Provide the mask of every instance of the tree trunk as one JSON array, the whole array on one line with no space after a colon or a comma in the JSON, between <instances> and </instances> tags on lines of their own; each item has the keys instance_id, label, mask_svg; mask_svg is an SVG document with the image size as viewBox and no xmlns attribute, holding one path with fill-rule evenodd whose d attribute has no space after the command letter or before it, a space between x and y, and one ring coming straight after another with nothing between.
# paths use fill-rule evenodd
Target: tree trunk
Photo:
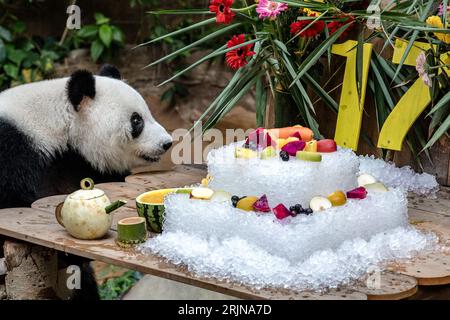
<instances>
[{"instance_id":1,"label":"tree trunk","mask_svg":"<svg viewBox=\"0 0 450 320\"><path fill-rule=\"evenodd\" d=\"M7 298L12 300L37 299L53 299L57 298L54 288L56 284L58 267L56 250L54 250L34 245L6 240L3 246L7 270L7 274L5 280Z\"/></svg>"}]
</instances>

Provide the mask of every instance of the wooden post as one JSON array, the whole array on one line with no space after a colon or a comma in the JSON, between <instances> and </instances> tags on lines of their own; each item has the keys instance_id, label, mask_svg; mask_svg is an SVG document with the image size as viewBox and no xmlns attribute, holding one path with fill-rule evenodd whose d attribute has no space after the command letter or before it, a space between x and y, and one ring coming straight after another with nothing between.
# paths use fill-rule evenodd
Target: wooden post
<instances>
[{"instance_id":1,"label":"wooden post","mask_svg":"<svg viewBox=\"0 0 450 320\"><path fill-rule=\"evenodd\" d=\"M54 288L56 284L57 272L57 254L54 250L34 245L6 240L3 247L7 269L7 274L5 280L5 288L8 299L17 300L29 299L33 300L38 299L53 299L57 298Z\"/></svg>"}]
</instances>

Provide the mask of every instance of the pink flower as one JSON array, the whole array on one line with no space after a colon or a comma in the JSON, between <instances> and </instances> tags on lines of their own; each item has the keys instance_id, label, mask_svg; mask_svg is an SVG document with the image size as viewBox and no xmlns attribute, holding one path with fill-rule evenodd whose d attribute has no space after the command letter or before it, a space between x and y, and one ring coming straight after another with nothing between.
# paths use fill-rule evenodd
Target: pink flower
<instances>
[{"instance_id":1,"label":"pink flower","mask_svg":"<svg viewBox=\"0 0 450 320\"><path fill-rule=\"evenodd\" d=\"M419 75L422 79L425 84L429 87L432 87L432 82L431 78L426 71L426 56L424 52L423 52L417 57L416 62L416 69Z\"/></svg>"},{"instance_id":2,"label":"pink flower","mask_svg":"<svg viewBox=\"0 0 450 320\"><path fill-rule=\"evenodd\" d=\"M441 3L439 7L439 10L438 14L439 16L443 16L444 14L444 10L443 3ZM450 6L447 6L447 12L449 12L450 10Z\"/></svg>"},{"instance_id":3,"label":"pink flower","mask_svg":"<svg viewBox=\"0 0 450 320\"><path fill-rule=\"evenodd\" d=\"M267 19L265 18L275 19L281 12L286 10L288 8L287 4L283 3L270 1L266 0L260 0L256 9L256 11L259 15L260 20L261 19Z\"/></svg>"}]
</instances>

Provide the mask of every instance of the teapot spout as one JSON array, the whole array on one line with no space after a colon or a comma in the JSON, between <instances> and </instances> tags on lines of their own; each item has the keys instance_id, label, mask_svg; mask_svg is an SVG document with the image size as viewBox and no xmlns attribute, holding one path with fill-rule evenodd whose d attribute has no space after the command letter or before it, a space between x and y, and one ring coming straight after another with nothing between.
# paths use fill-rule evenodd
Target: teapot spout
<instances>
[{"instance_id":1,"label":"teapot spout","mask_svg":"<svg viewBox=\"0 0 450 320\"><path fill-rule=\"evenodd\" d=\"M126 204L127 202L123 200L118 200L114 202L113 202L109 205L105 207L105 210L107 214L109 214Z\"/></svg>"}]
</instances>

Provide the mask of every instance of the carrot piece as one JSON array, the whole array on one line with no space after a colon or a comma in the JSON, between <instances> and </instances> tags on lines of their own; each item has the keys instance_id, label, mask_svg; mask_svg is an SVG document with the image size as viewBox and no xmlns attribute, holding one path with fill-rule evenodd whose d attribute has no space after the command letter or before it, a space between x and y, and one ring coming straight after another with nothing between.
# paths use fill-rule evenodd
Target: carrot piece
<instances>
[{"instance_id":1,"label":"carrot piece","mask_svg":"<svg viewBox=\"0 0 450 320\"><path fill-rule=\"evenodd\" d=\"M297 132L299 133L303 141L307 142L312 140L313 138L313 133L311 129L305 127L299 126L294 126L292 127L278 128L272 129L268 129L268 131L270 135L273 139L286 139L292 136Z\"/></svg>"}]
</instances>

